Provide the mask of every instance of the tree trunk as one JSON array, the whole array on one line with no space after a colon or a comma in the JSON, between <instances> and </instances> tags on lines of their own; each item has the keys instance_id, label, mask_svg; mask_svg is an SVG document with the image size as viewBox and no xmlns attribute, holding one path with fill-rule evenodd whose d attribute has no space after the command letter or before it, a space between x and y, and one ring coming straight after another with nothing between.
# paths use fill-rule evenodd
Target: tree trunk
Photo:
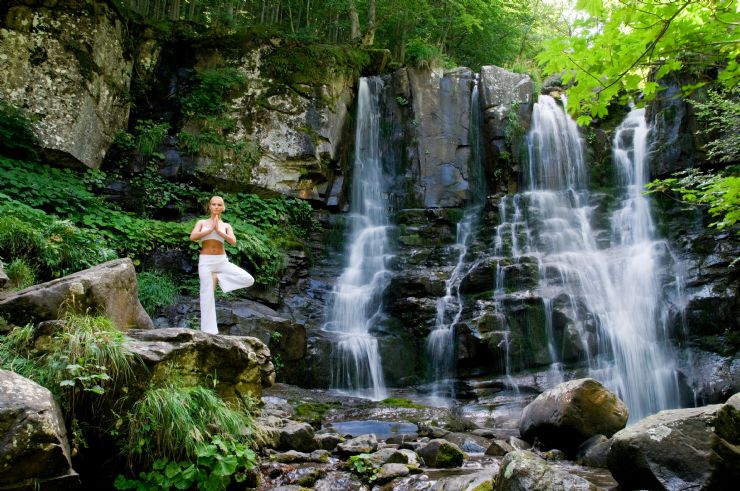
<instances>
[{"instance_id":1,"label":"tree trunk","mask_svg":"<svg viewBox=\"0 0 740 491\"><path fill-rule=\"evenodd\" d=\"M368 0L368 21L367 30L363 38L362 42L363 46L371 46L374 42L374 38L376 30L376 5L375 0Z\"/></svg>"},{"instance_id":2,"label":"tree trunk","mask_svg":"<svg viewBox=\"0 0 740 491\"><path fill-rule=\"evenodd\" d=\"M351 40L354 41L359 39L361 35L359 17L355 4L354 0L349 0L349 12L351 24Z\"/></svg>"}]
</instances>

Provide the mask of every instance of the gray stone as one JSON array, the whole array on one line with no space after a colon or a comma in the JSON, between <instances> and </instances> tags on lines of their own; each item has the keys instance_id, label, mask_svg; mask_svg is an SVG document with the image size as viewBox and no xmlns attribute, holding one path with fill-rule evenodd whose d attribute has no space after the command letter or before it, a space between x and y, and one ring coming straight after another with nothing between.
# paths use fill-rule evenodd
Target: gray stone
<instances>
[{"instance_id":1,"label":"gray stone","mask_svg":"<svg viewBox=\"0 0 740 491\"><path fill-rule=\"evenodd\" d=\"M8 283L9 279L7 275L4 270L3 263L4 262L0 261L0 289L2 289Z\"/></svg>"},{"instance_id":2,"label":"gray stone","mask_svg":"<svg viewBox=\"0 0 740 491\"><path fill-rule=\"evenodd\" d=\"M574 491L578 490L589 491L596 491L598 487L582 478L551 466L532 452L518 450L507 454L501 462L500 469L495 481L495 490L500 491L558 491L565 490Z\"/></svg>"},{"instance_id":3,"label":"gray stone","mask_svg":"<svg viewBox=\"0 0 740 491\"><path fill-rule=\"evenodd\" d=\"M455 444L442 439L435 439L428 442L428 443L417 450L417 454L423 459L425 465L429 467L443 468L458 467L462 465L465 455Z\"/></svg>"},{"instance_id":4,"label":"gray stone","mask_svg":"<svg viewBox=\"0 0 740 491\"><path fill-rule=\"evenodd\" d=\"M0 72L0 97L11 103L23 108L35 119L34 130L49 158L59 162L98 168L115 135L126 128L129 112L128 93L133 63L125 52L130 41L126 28L118 14L104 2L81 2L73 0L59 0L51 3L33 0L29 2L12 1L0 25L0 58L3 68Z\"/></svg>"},{"instance_id":5,"label":"gray stone","mask_svg":"<svg viewBox=\"0 0 740 491\"><path fill-rule=\"evenodd\" d=\"M379 471L376 475L376 480L378 484L384 484L391 481L396 478L405 476L409 474L409 469L406 465L399 463L388 463L382 465Z\"/></svg>"},{"instance_id":6,"label":"gray stone","mask_svg":"<svg viewBox=\"0 0 740 491\"><path fill-rule=\"evenodd\" d=\"M493 440L485 452L485 455L494 456L503 456L510 452L515 451L514 447L505 441L501 440Z\"/></svg>"},{"instance_id":7,"label":"gray stone","mask_svg":"<svg viewBox=\"0 0 740 491\"><path fill-rule=\"evenodd\" d=\"M397 449L386 461L386 463L398 463L407 465L413 467L420 467L421 463L417 454L413 450L405 449Z\"/></svg>"},{"instance_id":8,"label":"gray stone","mask_svg":"<svg viewBox=\"0 0 740 491\"><path fill-rule=\"evenodd\" d=\"M344 458L363 453L371 453L376 451L378 447L377 437L373 434L366 434L345 441L337 445L337 452Z\"/></svg>"},{"instance_id":9,"label":"gray stone","mask_svg":"<svg viewBox=\"0 0 740 491\"><path fill-rule=\"evenodd\" d=\"M299 452L295 450L290 450L286 452L274 454L270 456L270 460L280 463L293 463L308 462L312 460L309 454L304 452Z\"/></svg>"},{"instance_id":10,"label":"gray stone","mask_svg":"<svg viewBox=\"0 0 740 491\"><path fill-rule=\"evenodd\" d=\"M516 450L528 450L532 448L532 444L514 436L510 436L508 440L509 445Z\"/></svg>"},{"instance_id":11,"label":"gray stone","mask_svg":"<svg viewBox=\"0 0 740 491\"><path fill-rule=\"evenodd\" d=\"M302 452L311 452L317 449L318 445L314 437L314 428L309 424L290 421L284 427L280 429L280 438L279 449L284 450L292 449Z\"/></svg>"},{"instance_id":12,"label":"gray stone","mask_svg":"<svg viewBox=\"0 0 740 491\"><path fill-rule=\"evenodd\" d=\"M333 451L339 443L345 441L343 437L339 435L331 433L325 433L323 434L316 434L315 438L320 448L329 451Z\"/></svg>"},{"instance_id":13,"label":"gray stone","mask_svg":"<svg viewBox=\"0 0 740 491\"><path fill-rule=\"evenodd\" d=\"M535 438L549 448L559 448L567 452L572 452L584 441L597 434L610 436L625 426L628 418L628 411L624 403L597 381L589 378L565 382L541 394L525 408L522 414L519 429L524 438L531 441Z\"/></svg>"},{"instance_id":14,"label":"gray stone","mask_svg":"<svg viewBox=\"0 0 740 491\"><path fill-rule=\"evenodd\" d=\"M330 456L330 451L322 449L318 449L311 452L309 456L312 462L321 463L328 463Z\"/></svg>"},{"instance_id":15,"label":"gray stone","mask_svg":"<svg viewBox=\"0 0 740 491\"><path fill-rule=\"evenodd\" d=\"M0 370L0 441L0 489L20 489L26 487L32 490L34 481L43 489L54 484L64 484L67 489L78 489L80 484L76 473L72 468L63 415L51 392L32 381L10 371Z\"/></svg>"},{"instance_id":16,"label":"gray stone","mask_svg":"<svg viewBox=\"0 0 740 491\"><path fill-rule=\"evenodd\" d=\"M575 457L577 463L590 467L607 468L607 458L611 444L611 440L602 435L596 435L583 442L577 449Z\"/></svg>"},{"instance_id":17,"label":"gray stone","mask_svg":"<svg viewBox=\"0 0 740 491\"><path fill-rule=\"evenodd\" d=\"M712 489L733 489L740 480L740 410L732 404L722 404L703 407L662 411L639 421L615 434L607 458L608 467L615 479L626 489L687 489L691 488Z\"/></svg>"},{"instance_id":18,"label":"gray stone","mask_svg":"<svg viewBox=\"0 0 740 491\"><path fill-rule=\"evenodd\" d=\"M134 366L136 376L128 385L129 395L136 390L144 391L149 384L163 383L176 379L185 386L212 386L216 383L214 390L225 399L237 399L248 394L257 398L261 397L262 389L269 387L274 383L275 375L269 351L265 345L256 338L214 335L186 328L167 328L152 330L129 330L126 334L126 345L142 363Z\"/></svg>"},{"instance_id":19,"label":"gray stone","mask_svg":"<svg viewBox=\"0 0 740 491\"><path fill-rule=\"evenodd\" d=\"M129 257L106 262L93 267L67 276L11 293L0 300L0 315L18 325L60 318L60 309L67 303L78 309L102 313L112 320L118 328L125 330L131 328L152 329L152 321L141 305L138 299L138 288L134 266Z\"/></svg>"}]
</instances>

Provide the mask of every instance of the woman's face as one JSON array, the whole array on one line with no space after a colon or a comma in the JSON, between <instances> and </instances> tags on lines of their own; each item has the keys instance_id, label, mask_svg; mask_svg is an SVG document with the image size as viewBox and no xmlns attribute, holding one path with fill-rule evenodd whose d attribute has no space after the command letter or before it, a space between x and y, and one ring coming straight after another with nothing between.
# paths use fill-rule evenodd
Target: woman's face
<instances>
[{"instance_id":1,"label":"woman's face","mask_svg":"<svg viewBox=\"0 0 740 491\"><path fill-rule=\"evenodd\" d=\"M223 212L225 207L223 199L219 197L214 197L210 200L209 207L211 213L219 215Z\"/></svg>"}]
</instances>

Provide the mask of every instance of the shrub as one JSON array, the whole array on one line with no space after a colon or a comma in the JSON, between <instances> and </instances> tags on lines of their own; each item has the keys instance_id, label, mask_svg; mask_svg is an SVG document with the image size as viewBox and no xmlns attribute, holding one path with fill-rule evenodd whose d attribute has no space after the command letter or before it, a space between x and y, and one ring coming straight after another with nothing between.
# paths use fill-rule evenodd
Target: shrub
<instances>
[{"instance_id":1,"label":"shrub","mask_svg":"<svg viewBox=\"0 0 740 491\"><path fill-rule=\"evenodd\" d=\"M20 290L33 285L36 281L36 274L35 269L24 259L21 258L12 260L5 268L5 271L9 279L9 283L11 288Z\"/></svg>"},{"instance_id":2,"label":"shrub","mask_svg":"<svg viewBox=\"0 0 740 491\"><path fill-rule=\"evenodd\" d=\"M154 271L144 271L137 275L139 294L139 300L144 308L150 315L154 315L159 308L175 304L179 296L178 287L172 277L168 274Z\"/></svg>"}]
</instances>

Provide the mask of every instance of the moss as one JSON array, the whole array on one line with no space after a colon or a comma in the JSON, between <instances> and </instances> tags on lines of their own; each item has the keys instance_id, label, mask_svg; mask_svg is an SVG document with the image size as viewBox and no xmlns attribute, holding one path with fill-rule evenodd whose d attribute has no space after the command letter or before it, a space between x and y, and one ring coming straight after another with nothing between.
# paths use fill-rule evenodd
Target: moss
<instances>
[{"instance_id":1,"label":"moss","mask_svg":"<svg viewBox=\"0 0 740 491\"><path fill-rule=\"evenodd\" d=\"M493 480L489 480L482 483L475 487L472 491L493 491Z\"/></svg>"},{"instance_id":2,"label":"moss","mask_svg":"<svg viewBox=\"0 0 740 491\"><path fill-rule=\"evenodd\" d=\"M388 398L381 401L380 404L384 406L398 408L407 408L422 409L426 407L426 406L415 403L407 399L401 398Z\"/></svg>"},{"instance_id":3,"label":"moss","mask_svg":"<svg viewBox=\"0 0 740 491\"><path fill-rule=\"evenodd\" d=\"M440 446L438 453L435 467L440 468L460 467L462 465L464 458L463 452L450 444L445 443Z\"/></svg>"},{"instance_id":4,"label":"moss","mask_svg":"<svg viewBox=\"0 0 740 491\"><path fill-rule=\"evenodd\" d=\"M295 417L297 420L304 421L311 423L320 423L325 413L330 410L336 408L341 407L341 403L337 402L330 402L326 403L316 402L304 402L295 406Z\"/></svg>"}]
</instances>

